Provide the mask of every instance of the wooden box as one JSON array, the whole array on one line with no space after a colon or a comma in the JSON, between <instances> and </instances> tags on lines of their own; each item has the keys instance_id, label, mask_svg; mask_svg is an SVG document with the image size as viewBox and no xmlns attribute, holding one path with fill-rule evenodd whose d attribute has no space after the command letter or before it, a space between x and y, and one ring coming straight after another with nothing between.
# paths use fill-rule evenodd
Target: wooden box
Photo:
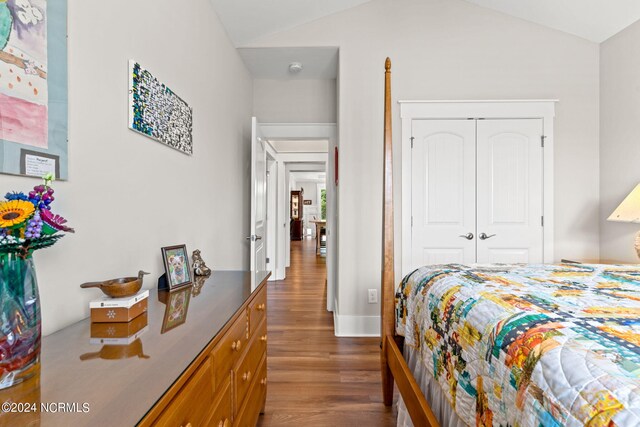
<instances>
[{"instance_id":1,"label":"wooden box","mask_svg":"<svg viewBox=\"0 0 640 427\"><path fill-rule=\"evenodd\" d=\"M128 308L124 307L105 307L91 308L91 322L129 322L143 313L147 311L148 305L148 299L146 298Z\"/></svg>"}]
</instances>

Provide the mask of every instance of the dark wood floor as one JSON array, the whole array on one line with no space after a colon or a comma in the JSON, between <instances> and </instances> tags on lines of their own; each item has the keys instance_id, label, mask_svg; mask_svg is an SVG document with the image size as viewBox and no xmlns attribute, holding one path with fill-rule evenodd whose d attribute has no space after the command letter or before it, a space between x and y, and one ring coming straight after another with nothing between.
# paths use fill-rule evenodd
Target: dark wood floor
<instances>
[{"instance_id":1,"label":"dark wood floor","mask_svg":"<svg viewBox=\"0 0 640 427\"><path fill-rule=\"evenodd\" d=\"M315 243L312 239L300 242L292 242L291 266L287 271L287 280L268 282L268 390L265 414L259 418L258 426L394 426L396 413L382 404L380 379L379 338L336 338L334 334L332 313L326 310L326 295L325 282L326 274L325 259L315 255Z\"/></svg>"}]
</instances>

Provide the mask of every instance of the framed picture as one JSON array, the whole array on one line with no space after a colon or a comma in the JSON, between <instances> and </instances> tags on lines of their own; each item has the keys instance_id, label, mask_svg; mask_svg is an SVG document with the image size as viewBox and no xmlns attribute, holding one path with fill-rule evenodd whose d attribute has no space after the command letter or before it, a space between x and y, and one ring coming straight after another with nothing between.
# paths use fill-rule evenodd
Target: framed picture
<instances>
[{"instance_id":1,"label":"framed picture","mask_svg":"<svg viewBox=\"0 0 640 427\"><path fill-rule=\"evenodd\" d=\"M165 247L161 248L165 269L167 286L170 290L190 284L192 281L192 276L186 245L179 245L175 246Z\"/></svg>"},{"instance_id":2,"label":"framed picture","mask_svg":"<svg viewBox=\"0 0 640 427\"><path fill-rule=\"evenodd\" d=\"M162 325L161 333L164 333L186 322L187 313L191 296L191 287L186 287L170 292L168 298Z\"/></svg>"}]
</instances>

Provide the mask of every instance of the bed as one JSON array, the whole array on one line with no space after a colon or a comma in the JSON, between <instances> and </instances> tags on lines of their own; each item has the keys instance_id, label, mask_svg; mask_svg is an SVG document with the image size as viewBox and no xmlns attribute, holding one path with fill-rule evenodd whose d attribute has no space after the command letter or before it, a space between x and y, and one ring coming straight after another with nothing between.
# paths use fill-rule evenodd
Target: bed
<instances>
[{"instance_id":1,"label":"bed","mask_svg":"<svg viewBox=\"0 0 640 427\"><path fill-rule=\"evenodd\" d=\"M381 354L384 403L392 405L394 382L400 391L398 425L433 426L495 425L512 426L640 426L640 267L565 263L556 265L444 265L423 267L406 276L398 287L394 281L393 204L390 73L391 64L387 58L385 78L385 151L384 172L382 302L382 333Z\"/></svg>"}]
</instances>

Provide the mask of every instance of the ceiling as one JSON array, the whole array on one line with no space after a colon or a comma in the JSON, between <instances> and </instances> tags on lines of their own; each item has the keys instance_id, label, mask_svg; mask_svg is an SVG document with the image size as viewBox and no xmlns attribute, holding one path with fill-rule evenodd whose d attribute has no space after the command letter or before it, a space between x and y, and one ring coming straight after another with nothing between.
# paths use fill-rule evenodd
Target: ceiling
<instances>
[{"instance_id":1,"label":"ceiling","mask_svg":"<svg viewBox=\"0 0 640 427\"><path fill-rule=\"evenodd\" d=\"M635 0L518 0L465 0L465 1L502 12L599 43L604 41L640 19L640 1Z\"/></svg>"},{"instance_id":2,"label":"ceiling","mask_svg":"<svg viewBox=\"0 0 640 427\"><path fill-rule=\"evenodd\" d=\"M239 53L253 77L259 79L337 79L338 61L338 47L326 47L290 48L238 48ZM289 71L289 65L293 62L300 62L303 66L302 71L294 74Z\"/></svg>"},{"instance_id":3,"label":"ceiling","mask_svg":"<svg viewBox=\"0 0 640 427\"><path fill-rule=\"evenodd\" d=\"M211 0L217 13L233 42L238 46L265 35L274 33L291 28L367 2L370 0Z\"/></svg>"},{"instance_id":4,"label":"ceiling","mask_svg":"<svg viewBox=\"0 0 640 427\"><path fill-rule=\"evenodd\" d=\"M464 1L495 10L599 43L607 39L640 19L640 1L636 0L464 0ZM371 0L211 0L218 15L235 45L240 46L260 37L292 28L299 25L366 3Z\"/></svg>"},{"instance_id":5,"label":"ceiling","mask_svg":"<svg viewBox=\"0 0 640 427\"><path fill-rule=\"evenodd\" d=\"M326 172L292 172L291 174L298 183L303 182L307 182L324 183L326 180Z\"/></svg>"},{"instance_id":6,"label":"ceiling","mask_svg":"<svg viewBox=\"0 0 640 427\"><path fill-rule=\"evenodd\" d=\"M278 153L286 153L305 152L312 153L324 153L328 152L328 140L319 140L309 139L305 140L285 139L280 140L269 140L269 142Z\"/></svg>"}]
</instances>

